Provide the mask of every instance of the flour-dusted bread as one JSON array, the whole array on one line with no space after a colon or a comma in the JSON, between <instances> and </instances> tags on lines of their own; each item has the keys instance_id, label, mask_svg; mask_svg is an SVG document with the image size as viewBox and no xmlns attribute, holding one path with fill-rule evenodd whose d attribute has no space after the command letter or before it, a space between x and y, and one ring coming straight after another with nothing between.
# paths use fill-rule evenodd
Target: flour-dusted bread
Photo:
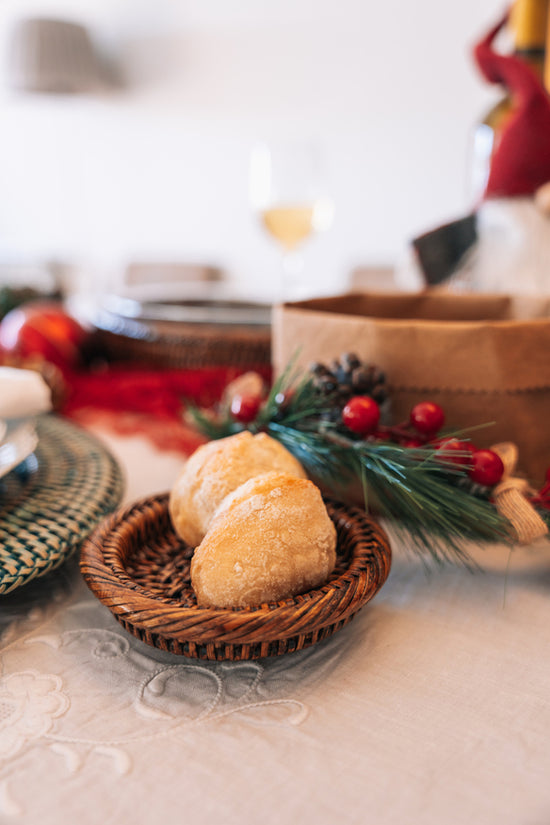
<instances>
[{"instance_id":1,"label":"flour-dusted bread","mask_svg":"<svg viewBox=\"0 0 550 825\"><path fill-rule=\"evenodd\" d=\"M283 599L322 585L333 570L336 558L336 530L328 514L319 489L309 480L285 473L272 472L250 479L225 498L215 515L205 537L194 553L191 565L191 582L200 607L244 607Z\"/></svg>"},{"instance_id":2,"label":"flour-dusted bread","mask_svg":"<svg viewBox=\"0 0 550 825\"><path fill-rule=\"evenodd\" d=\"M277 441L264 433L253 435L247 430L238 434L210 442L198 448L189 458L171 491L169 502L169 511L175 531L188 544L195 547L203 540L213 515L225 497L248 479L270 471L282 471L305 479L306 473L298 460Z\"/></svg>"}]
</instances>

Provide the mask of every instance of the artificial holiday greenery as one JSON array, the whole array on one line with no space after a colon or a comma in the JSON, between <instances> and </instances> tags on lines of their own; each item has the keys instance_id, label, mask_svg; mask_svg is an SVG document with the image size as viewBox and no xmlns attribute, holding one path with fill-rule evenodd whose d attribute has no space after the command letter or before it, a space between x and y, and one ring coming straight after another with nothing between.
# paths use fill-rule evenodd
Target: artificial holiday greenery
<instances>
[{"instance_id":1,"label":"artificial holiday greenery","mask_svg":"<svg viewBox=\"0 0 550 825\"><path fill-rule=\"evenodd\" d=\"M189 408L188 413L205 436L211 439L229 436L246 428L254 433L264 431L279 441L301 462L309 476L330 496L362 504L368 511L390 522L396 530L406 532L410 548L437 562L448 560L470 563L466 545L469 540L512 542L510 524L493 505L491 488L472 481L469 462L472 454L470 430L415 438L403 426L379 425L369 434L359 434L346 426L341 406L345 400L354 397L350 369L343 377L337 372L350 356L345 354L330 370L318 364L302 375L290 365L274 383L266 398L256 391L241 393L238 387L228 391L216 411ZM382 407L388 402L383 374L371 367L372 382ZM319 376L328 372L337 377L332 387L319 381ZM549 512L543 502L541 512L547 521Z\"/></svg>"}]
</instances>

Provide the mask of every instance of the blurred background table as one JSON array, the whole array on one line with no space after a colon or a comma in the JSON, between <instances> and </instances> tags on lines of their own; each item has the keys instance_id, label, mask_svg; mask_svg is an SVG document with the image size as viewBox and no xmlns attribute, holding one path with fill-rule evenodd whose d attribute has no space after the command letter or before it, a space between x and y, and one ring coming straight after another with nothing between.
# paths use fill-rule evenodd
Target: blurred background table
<instances>
[{"instance_id":1,"label":"blurred background table","mask_svg":"<svg viewBox=\"0 0 550 825\"><path fill-rule=\"evenodd\" d=\"M484 567L474 573L459 567L443 567L427 573L422 562L408 554L401 539L393 537L394 564L386 585L350 624L325 642L295 654L252 662L210 663L176 657L149 647L127 634L82 582L75 557L58 570L2 598L0 605L0 821L25 825L84 822L153 823L184 820L199 823L294 823L308 819L321 823L418 823L434 825L546 823L550 810L550 792L546 779L550 766L548 684L550 557L548 542L531 548L471 547L472 557ZM141 436L123 437L90 422L89 427L118 458L126 477L125 503L170 488L184 460L179 453L159 450Z\"/></svg>"}]
</instances>

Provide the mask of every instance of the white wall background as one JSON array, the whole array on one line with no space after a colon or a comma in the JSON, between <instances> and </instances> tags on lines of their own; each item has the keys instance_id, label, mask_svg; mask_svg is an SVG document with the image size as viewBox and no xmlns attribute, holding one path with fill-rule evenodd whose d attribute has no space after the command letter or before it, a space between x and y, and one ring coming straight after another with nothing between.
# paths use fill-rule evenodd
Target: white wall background
<instances>
[{"instance_id":1,"label":"white wall background","mask_svg":"<svg viewBox=\"0 0 550 825\"><path fill-rule=\"evenodd\" d=\"M130 259L154 258L202 261L219 265L252 292L262 283L268 292L279 270L278 252L255 221L246 199L249 151L255 140L282 134L316 137L325 153L336 211L332 230L311 240L306 250L306 271L319 292L339 291L356 265L394 265L414 235L463 213L472 205L467 179L472 124L499 93L482 82L470 56L473 43L504 11L503 0L462 0L457 4L434 0L234 0L3 0L0 6L1 60L13 22L25 15L52 15L87 23L98 46L118 64L124 87L87 98L13 94L4 84L0 94L0 261L9 257L51 258L80 263L93 279L105 271L114 272Z\"/></svg>"}]
</instances>

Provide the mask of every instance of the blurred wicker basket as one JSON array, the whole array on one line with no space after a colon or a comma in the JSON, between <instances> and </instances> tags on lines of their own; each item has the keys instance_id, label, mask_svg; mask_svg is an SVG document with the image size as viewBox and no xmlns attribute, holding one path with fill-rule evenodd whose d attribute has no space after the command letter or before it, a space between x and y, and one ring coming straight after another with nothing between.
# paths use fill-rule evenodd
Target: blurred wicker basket
<instances>
[{"instance_id":1,"label":"blurred wicker basket","mask_svg":"<svg viewBox=\"0 0 550 825\"><path fill-rule=\"evenodd\" d=\"M286 600L250 608L218 609L198 608L191 585L189 568L193 550L178 539L172 528L168 511L168 494L143 499L129 507L121 509L105 521L83 545L80 562L82 573L90 589L113 613L124 628L141 640L157 648L188 657L211 660L246 660L278 655L302 649L328 637L345 625L380 589L388 576L392 552L382 529L361 510L327 500L327 509L337 529L338 542L336 567L330 579L323 587Z\"/></svg>"},{"instance_id":2,"label":"blurred wicker basket","mask_svg":"<svg viewBox=\"0 0 550 825\"><path fill-rule=\"evenodd\" d=\"M265 309L235 305L197 305L158 306L158 318L144 306L144 316L132 319L112 312L101 312L95 320L92 344L93 352L111 362L128 362L150 367L179 369L184 368L192 369L207 366L232 366L244 368L271 365L271 334L270 321Z\"/></svg>"}]
</instances>

